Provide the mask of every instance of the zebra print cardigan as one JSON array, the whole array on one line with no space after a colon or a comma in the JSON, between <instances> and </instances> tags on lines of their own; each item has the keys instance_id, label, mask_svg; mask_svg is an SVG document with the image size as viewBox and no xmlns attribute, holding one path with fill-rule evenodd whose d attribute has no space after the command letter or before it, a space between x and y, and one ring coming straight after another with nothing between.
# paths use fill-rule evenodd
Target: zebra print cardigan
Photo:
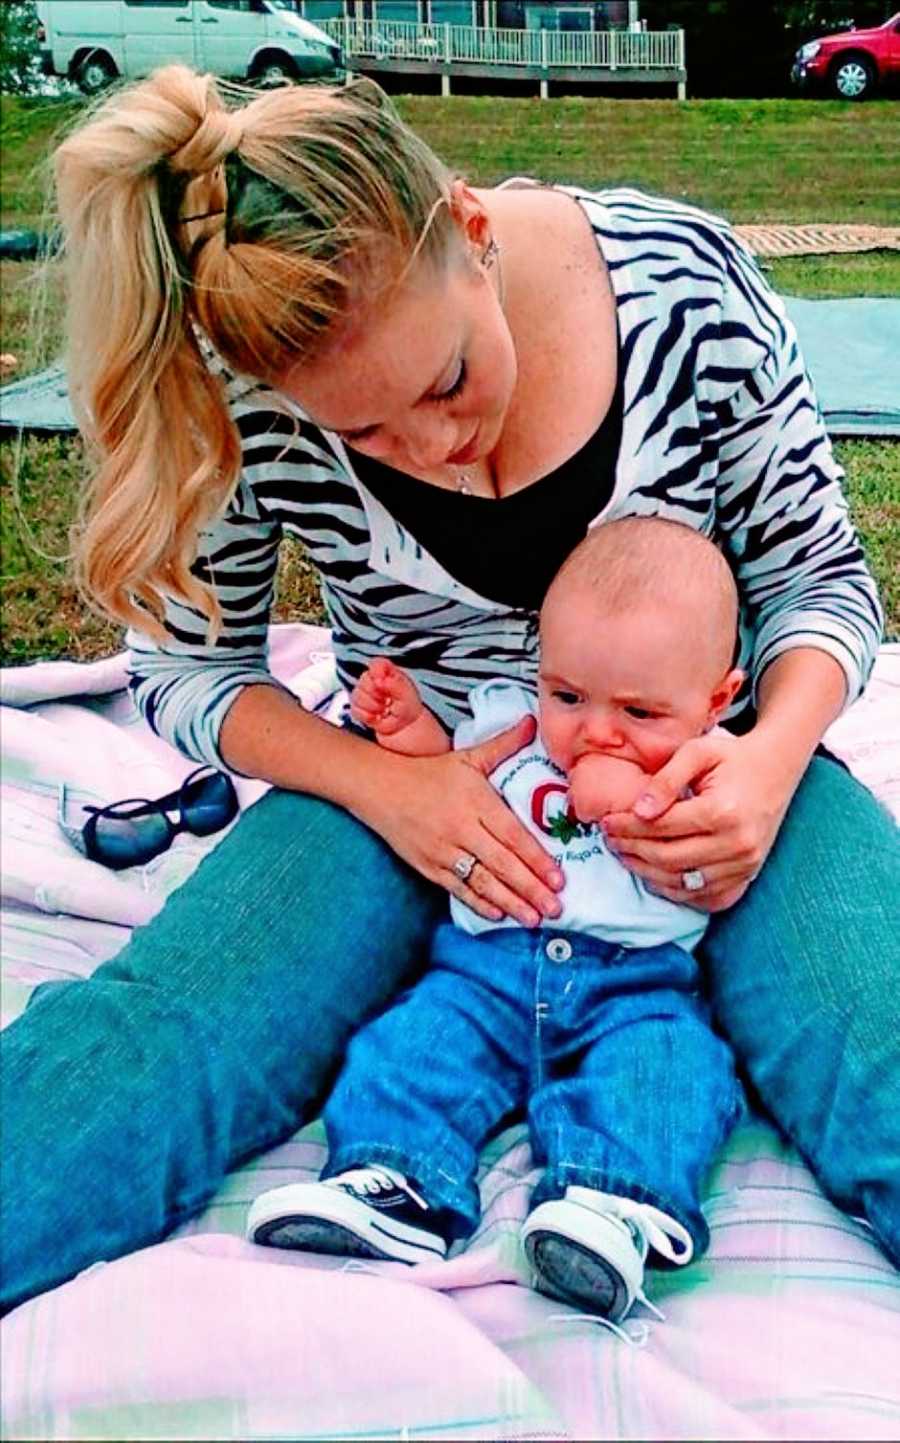
<instances>
[{"instance_id":1,"label":"zebra print cardigan","mask_svg":"<svg viewBox=\"0 0 900 1443\"><path fill-rule=\"evenodd\" d=\"M753 686L767 664L789 648L813 646L833 656L845 671L851 701L864 686L880 638L880 605L840 488L841 471L835 461L791 325L751 257L722 220L690 207L625 188L593 193L565 188L583 207L607 266L616 299L624 399L623 431L612 494L598 521L628 515L660 515L701 529L721 546L734 568L741 598L740 657L748 678L726 721L740 731L753 723ZM350 687L373 658L385 654L412 673L426 702L449 729L468 713L468 692L493 675L535 684L537 616L484 598L455 579L399 525L354 474L352 458L337 437L312 427L270 390L228 377L231 411L243 439L244 469L226 513L202 535L194 571L217 588L225 624L215 645L207 645L203 616L175 601L167 607L165 645L130 632L132 692L152 727L192 757L222 765L217 736L237 693L248 684L277 684L267 671L267 625L282 534L298 535L319 571L341 683Z\"/></svg>"}]
</instances>

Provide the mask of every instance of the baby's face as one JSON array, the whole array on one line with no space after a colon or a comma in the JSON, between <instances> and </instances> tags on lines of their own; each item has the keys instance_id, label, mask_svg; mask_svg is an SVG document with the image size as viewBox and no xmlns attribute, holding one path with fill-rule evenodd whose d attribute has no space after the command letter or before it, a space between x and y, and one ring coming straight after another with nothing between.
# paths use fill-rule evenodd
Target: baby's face
<instances>
[{"instance_id":1,"label":"baby's face","mask_svg":"<svg viewBox=\"0 0 900 1443\"><path fill-rule=\"evenodd\" d=\"M539 678L539 725L544 744L552 760L568 774L583 756L592 753L617 757L635 763L651 775L662 768L685 741L706 731L722 709L708 659L697 655L698 641L678 608L644 604L637 611L608 617L598 614L597 605L568 591L558 604L551 600L541 617L541 656Z\"/></svg>"}]
</instances>

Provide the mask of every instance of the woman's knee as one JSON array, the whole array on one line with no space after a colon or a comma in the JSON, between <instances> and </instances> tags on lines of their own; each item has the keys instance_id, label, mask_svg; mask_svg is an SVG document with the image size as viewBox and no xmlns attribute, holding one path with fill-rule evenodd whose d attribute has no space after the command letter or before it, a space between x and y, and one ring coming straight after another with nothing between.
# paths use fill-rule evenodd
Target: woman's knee
<instances>
[{"instance_id":1,"label":"woman's knee","mask_svg":"<svg viewBox=\"0 0 900 1443\"><path fill-rule=\"evenodd\" d=\"M379 836L340 807L314 797L274 788L247 811L224 841L209 855L175 898L186 911L207 904L206 917L217 906L246 926L255 915L268 927L284 920L294 930L315 936L368 937L389 934L402 945L404 937L428 939L437 913L434 889L397 857Z\"/></svg>"},{"instance_id":2,"label":"woman's knee","mask_svg":"<svg viewBox=\"0 0 900 1443\"><path fill-rule=\"evenodd\" d=\"M768 1016L773 1026L796 1025L812 1014L852 1026L861 1041L876 1041L876 1017L884 1019L884 1006L896 1005L900 972L900 832L886 810L839 765L816 757L799 787L765 867L739 904L713 918L703 947L719 1009L746 1017L764 1040ZM773 997L781 1003L772 1016Z\"/></svg>"},{"instance_id":3,"label":"woman's knee","mask_svg":"<svg viewBox=\"0 0 900 1443\"><path fill-rule=\"evenodd\" d=\"M389 1000L425 957L441 895L392 854L379 838L336 806L287 792L271 792L252 808L148 925L135 933L127 948L95 972L93 983L135 984L194 1012L203 1031L211 1029L233 1080L222 1088L246 1092L253 1076L266 1077L274 1107L289 1098L295 1118L298 1102L310 1105L320 1097L352 1032Z\"/></svg>"},{"instance_id":4,"label":"woman's knee","mask_svg":"<svg viewBox=\"0 0 900 1443\"><path fill-rule=\"evenodd\" d=\"M891 1194L894 1221L900 1217L900 1178L890 1164L896 1117L900 1111L900 928L900 834L887 812L850 776L834 763L817 757L802 782L766 867L740 903L712 921L704 946L715 1010L765 1104L812 1162L832 1196L849 1206L862 1206L872 1185Z\"/></svg>"},{"instance_id":5,"label":"woman's knee","mask_svg":"<svg viewBox=\"0 0 900 1443\"><path fill-rule=\"evenodd\" d=\"M105 976L174 988L240 1025L248 997L290 1029L295 1015L309 1022L333 1010L352 1013L357 1020L391 993L425 952L439 907L439 894L392 853L382 840L343 810L314 798L274 789L253 806L148 925L137 932L126 949L100 970Z\"/></svg>"}]
</instances>

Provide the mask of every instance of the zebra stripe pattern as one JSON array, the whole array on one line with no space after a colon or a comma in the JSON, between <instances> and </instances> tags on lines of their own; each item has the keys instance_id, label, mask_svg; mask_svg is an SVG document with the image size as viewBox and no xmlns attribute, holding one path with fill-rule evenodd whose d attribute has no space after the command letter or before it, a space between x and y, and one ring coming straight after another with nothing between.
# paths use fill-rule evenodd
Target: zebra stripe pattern
<instances>
[{"instance_id":1,"label":"zebra stripe pattern","mask_svg":"<svg viewBox=\"0 0 900 1443\"><path fill-rule=\"evenodd\" d=\"M772 659L792 648L811 645L833 655L846 673L850 701L864 686L881 636L878 596L848 514L841 479L791 324L751 256L723 219L627 188L595 193L564 187L582 208L607 266L617 305L624 398L623 432L613 494L598 521L629 515L658 515L696 527L719 543L734 568L742 601L739 662L749 675L726 720L739 731L753 724L753 684ZM458 582L403 529L355 476L351 457L338 438L315 428L274 392L227 377L231 408L243 441L244 469L226 514L202 536L195 571L218 589L225 625L215 645L207 644L204 618L189 606L168 604L164 646L130 632L132 692L152 727L192 757L220 764L218 730L237 693L249 683L277 685L267 670L266 641L280 542L285 532L299 537L319 571L341 682L350 688L371 660L385 654L412 673L427 704L450 729L468 713L468 693L494 675L532 686L536 679L537 616L484 598Z\"/></svg>"}]
</instances>

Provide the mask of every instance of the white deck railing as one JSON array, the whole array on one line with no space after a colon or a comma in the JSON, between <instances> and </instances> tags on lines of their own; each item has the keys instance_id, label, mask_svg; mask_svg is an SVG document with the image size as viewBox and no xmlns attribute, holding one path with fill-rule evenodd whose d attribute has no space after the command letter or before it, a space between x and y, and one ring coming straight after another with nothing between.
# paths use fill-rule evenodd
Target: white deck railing
<instances>
[{"instance_id":1,"label":"white deck railing","mask_svg":"<svg viewBox=\"0 0 900 1443\"><path fill-rule=\"evenodd\" d=\"M588 67L612 70L623 69L684 69L684 31L654 32L597 31L569 32L511 29L491 29L445 24L420 24L407 22L346 19L336 19L318 23L340 43L349 61L355 57L388 61L431 61L446 65L461 63L531 67Z\"/></svg>"}]
</instances>

